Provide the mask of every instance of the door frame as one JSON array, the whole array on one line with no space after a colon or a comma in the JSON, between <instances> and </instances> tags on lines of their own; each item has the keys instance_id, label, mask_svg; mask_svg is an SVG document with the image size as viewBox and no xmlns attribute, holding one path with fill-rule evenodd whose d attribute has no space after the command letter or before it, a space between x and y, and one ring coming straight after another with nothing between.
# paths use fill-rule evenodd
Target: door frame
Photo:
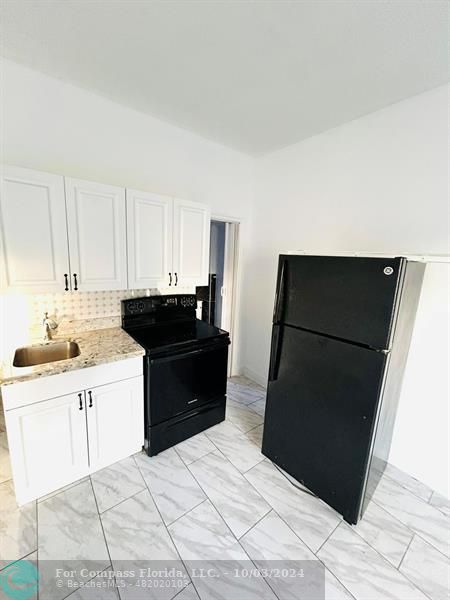
<instances>
[{"instance_id":1,"label":"door frame","mask_svg":"<svg viewBox=\"0 0 450 600\"><path fill-rule=\"evenodd\" d=\"M239 261L239 249L241 220L234 217L213 214L210 220L225 223L224 273L223 286L226 291L226 295L222 297L222 317L225 313L226 319L221 324L223 329L229 332L231 343L229 349L228 372L228 377L231 377L233 371L234 343L234 334L235 332L237 296L236 292L238 279Z\"/></svg>"}]
</instances>

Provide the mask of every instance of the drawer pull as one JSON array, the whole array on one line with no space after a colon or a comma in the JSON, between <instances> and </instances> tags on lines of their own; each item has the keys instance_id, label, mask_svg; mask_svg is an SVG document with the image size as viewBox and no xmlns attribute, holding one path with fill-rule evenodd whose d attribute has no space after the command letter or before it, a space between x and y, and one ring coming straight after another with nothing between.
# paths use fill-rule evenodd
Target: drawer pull
<instances>
[{"instance_id":1,"label":"drawer pull","mask_svg":"<svg viewBox=\"0 0 450 600\"><path fill-rule=\"evenodd\" d=\"M192 404L196 402L198 402L198 398L196 398L190 401L188 401L188 404Z\"/></svg>"}]
</instances>

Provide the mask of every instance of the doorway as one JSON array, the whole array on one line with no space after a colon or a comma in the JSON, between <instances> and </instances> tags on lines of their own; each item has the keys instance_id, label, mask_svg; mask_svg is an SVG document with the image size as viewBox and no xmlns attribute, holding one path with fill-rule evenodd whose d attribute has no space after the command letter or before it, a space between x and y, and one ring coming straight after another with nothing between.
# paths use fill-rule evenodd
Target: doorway
<instances>
[{"instance_id":1,"label":"doorway","mask_svg":"<svg viewBox=\"0 0 450 600\"><path fill-rule=\"evenodd\" d=\"M229 351L228 374L231 375L232 361L235 293L237 267L238 245L239 223L230 221L212 218L210 229L210 256L208 286L197 287L197 297L201 304L201 319L213 325L229 332L231 343Z\"/></svg>"}]
</instances>

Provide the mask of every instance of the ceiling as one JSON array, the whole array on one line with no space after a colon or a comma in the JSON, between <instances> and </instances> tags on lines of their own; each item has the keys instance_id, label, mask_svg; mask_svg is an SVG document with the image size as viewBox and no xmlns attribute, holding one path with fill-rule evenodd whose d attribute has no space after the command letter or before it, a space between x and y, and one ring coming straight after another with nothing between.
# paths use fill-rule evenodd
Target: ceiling
<instances>
[{"instance_id":1,"label":"ceiling","mask_svg":"<svg viewBox=\"0 0 450 600\"><path fill-rule=\"evenodd\" d=\"M310 0L275 1L231 0L116 0L110 1L11 0L1 2L2 54L10 59L90 90L123 104L247 153L258 155L280 148L446 82L449 78L449 3L438 0Z\"/></svg>"}]
</instances>

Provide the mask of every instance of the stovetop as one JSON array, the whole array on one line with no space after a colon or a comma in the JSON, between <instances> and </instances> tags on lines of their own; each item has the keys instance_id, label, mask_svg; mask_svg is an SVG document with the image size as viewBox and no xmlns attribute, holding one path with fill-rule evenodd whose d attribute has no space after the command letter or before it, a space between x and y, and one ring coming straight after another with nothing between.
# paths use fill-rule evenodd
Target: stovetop
<instances>
[{"instance_id":1,"label":"stovetop","mask_svg":"<svg viewBox=\"0 0 450 600\"><path fill-rule=\"evenodd\" d=\"M125 329L129 335L145 349L149 353L156 350L192 345L199 345L218 338L227 337L228 333L225 331L200 320L191 320L193 321L162 324Z\"/></svg>"},{"instance_id":2,"label":"stovetop","mask_svg":"<svg viewBox=\"0 0 450 600\"><path fill-rule=\"evenodd\" d=\"M198 346L225 338L228 342L228 333L216 327L195 318L196 297L192 294L184 294L180 295L159 295L122 300L122 328L145 349L148 355L157 353L161 351L168 353L172 350L177 350L186 346Z\"/></svg>"}]
</instances>

